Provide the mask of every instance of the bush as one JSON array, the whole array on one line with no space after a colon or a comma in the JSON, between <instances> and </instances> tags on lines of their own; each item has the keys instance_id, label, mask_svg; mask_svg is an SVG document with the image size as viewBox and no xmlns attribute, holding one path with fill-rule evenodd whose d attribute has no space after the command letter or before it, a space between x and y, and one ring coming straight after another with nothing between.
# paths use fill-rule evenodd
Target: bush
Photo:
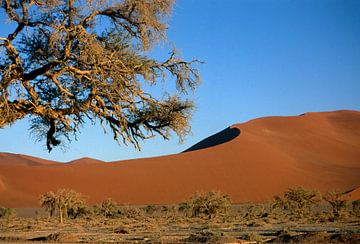
<instances>
[{"instance_id":1,"label":"bush","mask_svg":"<svg viewBox=\"0 0 360 244\"><path fill-rule=\"evenodd\" d=\"M331 205L333 214L335 219L340 217L343 214L347 207L347 201L340 198L343 194L340 192L335 191L331 191L327 193L326 193L324 197L325 201L326 201Z\"/></svg>"},{"instance_id":2,"label":"bush","mask_svg":"<svg viewBox=\"0 0 360 244\"><path fill-rule=\"evenodd\" d=\"M182 202L178 204L177 208L179 212L185 212L189 210L190 208L189 203L187 202Z\"/></svg>"},{"instance_id":3,"label":"bush","mask_svg":"<svg viewBox=\"0 0 360 244\"><path fill-rule=\"evenodd\" d=\"M109 198L105 200L100 204L98 211L99 209L100 214L107 218L113 218L118 216L119 212L119 208L117 203L113 200Z\"/></svg>"},{"instance_id":4,"label":"bush","mask_svg":"<svg viewBox=\"0 0 360 244\"><path fill-rule=\"evenodd\" d=\"M207 193L197 193L193 196L185 203L180 204L179 210L185 211L186 210L191 212L191 217L204 217L210 219L226 214L230 210L231 204L231 200L229 196L216 191L212 191Z\"/></svg>"},{"instance_id":5,"label":"bush","mask_svg":"<svg viewBox=\"0 0 360 244\"><path fill-rule=\"evenodd\" d=\"M221 237L222 237L225 235L221 232L216 232L206 229L203 230L190 235L188 238L184 239L185 242L198 243L218 243Z\"/></svg>"},{"instance_id":6,"label":"bush","mask_svg":"<svg viewBox=\"0 0 360 244\"><path fill-rule=\"evenodd\" d=\"M318 191L305 189L301 187L295 188L289 188L289 190L284 193L284 197L274 196L275 202L274 208L281 208L287 211L292 215L299 218L306 217L310 214L311 207L317 203L321 200L321 196Z\"/></svg>"},{"instance_id":7,"label":"bush","mask_svg":"<svg viewBox=\"0 0 360 244\"><path fill-rule=\"evenodd\" d=\"M240 236L241 241L242 240L245 240L249 242L247 243L262 243L263 240L262 240L261 236L253 232L249 232L251 233L246 233Z\"/></svg>"},{"instance_id":8,"label":"bush","mask_svg":"<svg viewBox=\"0 0 360 244\"><path fill-rule=\"evenodd\" d=\"M0 218L5 218L3 219L9 218L15 215L15 211L13 209L0 206Z\"/></svg>"},{"instance_id":9,"label":"bush","mask_svg":"<svg viewBox=\"0 0 360 244\"><path fill-rule=\"evenodd\" d=\"M144 217L144 213L143 210L138 207L132 206L123 206L119 208L119 212L121 215L122 216L127 218L136 219Z\"/></svg>"},{"instance_id":10,"label":"bush","mask_svg":"<svg viewBox=\"0 0 360 244\"><path fill-rule=\"evenodd\" d=\"M360 217L360 200L356 200L352 202L352 208L353 212L356 216Z\"/></svg>"},{"instance_id":11,"label":"bush","mask_svg":"<svg viewBox=\"0 0 360 244\"><path fill-rule=\"evenodd\" d=\"M251 203L249 204L243 204L238 211L238 213L243 214L243 218L244 218L247 220L253 220L259 218L265 218L269 216L271 209L271 207L270 206L266 204L262 204L258 203L257 204Z\"/></svg>"},{"instance_id":12,"label":"bush","mask_svg":"<svg viewBox=\"0 0 360 244\"><path fill-rule=\"evenodd\" d=\"M156 206L152 205L147 205L144 209L145 213L151 215L155 213L158 209Z\"/></svg>"},{"instance_id":13,"label":"bush","mask_svg":"<svg viewBox=\"0 0 360 244\"><path fill-rule=\"evenodd\" d=\"M92 208L87 206L80 206L82 207L72 208L68 209L67 214L69 218L74 219L82 217L86 217L92 215L93 213Z\"/></svg>"},{"instance_id":14,"label":"bush","mask_svg":"<svg viewBox=\"0 0 360 244\"><path fill-rule=\"evenodd\" d=\"M56 210L56 196L54 192L50 191L45 193L40 196L40 203L41 207L45 208L46 211L49 212L49 217L52 217Z\"/></svg>"}]
</instances>

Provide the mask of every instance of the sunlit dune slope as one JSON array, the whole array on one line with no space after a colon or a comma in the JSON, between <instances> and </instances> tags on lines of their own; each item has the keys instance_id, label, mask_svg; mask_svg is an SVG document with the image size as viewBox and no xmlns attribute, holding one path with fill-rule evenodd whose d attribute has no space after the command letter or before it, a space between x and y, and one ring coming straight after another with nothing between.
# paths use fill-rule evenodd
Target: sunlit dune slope
<instances>
[{"instance_id":1,"label":"sunlit dune slope","mask_svg":"<svg viewBox=\"0 0 360 244\"><path fill-rule=\"evenodd\" d=\"M34 157L29 156L20 154L4 153L0 153L0 164L8 164L13 165L17 164L26 165L49 165L56 164L59 162L52 161ZM0 173L1 175L1 171Z\"/></svg>"},{"instance_id":2,"label":"sunlit dune slope","mask_svg":"<svg viewBox=\"0 0 360 244\"><path fill-rule=\"evenodd\" d=\"M23 156L6 154L0 154L0 205L12 207L38 207L38 196L42 193L59 188L72 188L88 196L88 202L93 203L110 197L122 204L161 204L176 203L184 200L197 191L219 190L230 195L234 202L263 201L271 199L273 195L282 193L289 187L299 186L318 189L322 191L331 190L346 191L360 187L360 111L337 111L334 112L308 113L300 116L286 117L268 117L256 119L242 124L236 124L213 136L206 139L180 154L151 158L106 163L90 159L82 159L67 164L48 162L44 160L24 158Z\"/></svg>"},{"instance_id":3,"label":"sunlit dune slope","mask_svg":"<svg viewBox=\"0 0 360 244\"><path fill-rule=\"evenodd\" d=\"M342 196L342 199L345 200L360 200L360 187L357 188L352 190L351 190Z\"/></svg>"}]
</instances>

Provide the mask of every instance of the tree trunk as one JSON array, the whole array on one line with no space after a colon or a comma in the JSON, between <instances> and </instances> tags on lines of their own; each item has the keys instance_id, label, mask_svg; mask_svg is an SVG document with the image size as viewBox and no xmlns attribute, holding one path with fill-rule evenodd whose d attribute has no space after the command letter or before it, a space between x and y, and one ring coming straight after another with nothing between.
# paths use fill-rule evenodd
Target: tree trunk
<instances>
[{"instance_id":1,"label":"tree trunk","mask_svg":"<svg viewBox=\"0 0 360 244\"><path fill-rule=\"evenodd\" d=\"M63 222L63 208L61 207L59 207L59 218L61 225Z\"/></svg>"}]
</instances>

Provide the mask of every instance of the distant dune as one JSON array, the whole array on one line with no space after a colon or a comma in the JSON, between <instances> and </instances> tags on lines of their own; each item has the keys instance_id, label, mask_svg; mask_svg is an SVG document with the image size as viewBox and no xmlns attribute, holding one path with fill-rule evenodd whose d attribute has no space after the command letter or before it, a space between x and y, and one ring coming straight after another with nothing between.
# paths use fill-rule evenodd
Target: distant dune
<instances>
[{"instance_id":1,"label":"distant dune","mask_svg":"<svg viewBox=\"0 0 360 244\"><path fill-rule=\"evenodd\" d=\"M88 158L81 159L67 163L59 163L27 156L4 153L0 153L0 205L11 207L37 207L39 194L60 188L70 188L81 192L88 197L88 202L95 203L109 197L122 204L168 204L183 201L196 191L218 190L230 195L234 202L264 201L272 199L273 195L281 193L290 187L299 186L316 189L323 191L332 190L349 191L360 187L360 111L344 111L309 113L300 116L284 117L265 117L234 125L202 141L180 154L151 158L112 162L108 163ZM351 196L359 196L359 191L355 190Z\"/></svg>"},{"instance_id":2,"label":"distant dune","mask_svg":"<svg viewBox=\"0 0 360 244\"><path fill-rule=\"evenodd\" d=\"M360 187L357 188L352 190L351 190L342 196L342 199L347 200L360 200Z\"/></svg>"}]
</instances>

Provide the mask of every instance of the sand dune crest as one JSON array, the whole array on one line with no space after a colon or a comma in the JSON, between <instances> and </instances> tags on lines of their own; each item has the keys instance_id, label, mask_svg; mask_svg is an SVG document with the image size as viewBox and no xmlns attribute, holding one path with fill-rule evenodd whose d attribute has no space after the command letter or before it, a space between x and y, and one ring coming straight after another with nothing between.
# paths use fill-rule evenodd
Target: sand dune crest
<instances>
[{"instance_id":1,"label":"sand dune crest","mask_svg":"<svg viewBox=\"0 0 360 244\"><path fill-rule=\"evenodd\" d=\"M196 191L218 190L230 195L234 202L264 201L271 200L274 195L282 193L290 187L300 186L324 191L336 189L346 191L360 187L360 111L344 111L308 113L302 116L276 117L265 117L234 125L196 144L184 153L160 157L104 163L100 161L87 158L76 160L66 164L50 162L39 159L0 153L0 178L4 186L0 194L0 205L12 207L38 207L38 196L42 193L60 188L70 188L81 192L88 197L90 203L98 202L110 197L120 203L126 204L169 204L183 201Z\"/></svg>"}]
</instances>

